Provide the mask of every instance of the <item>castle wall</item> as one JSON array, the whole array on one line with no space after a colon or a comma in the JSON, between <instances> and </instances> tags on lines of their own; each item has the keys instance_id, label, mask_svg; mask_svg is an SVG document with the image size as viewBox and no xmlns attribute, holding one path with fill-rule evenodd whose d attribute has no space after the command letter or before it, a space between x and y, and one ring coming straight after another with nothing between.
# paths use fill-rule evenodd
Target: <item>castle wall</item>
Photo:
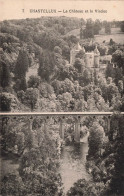
<instances>
[{"instance_id":1,"label":"castle wall","mask_svg":"<svg viewBox=\"0 0 124 196\"><path fill-rule=\"evenodd\" d=\"M99 66L99 61L100 55L98 50L97 47L96 47L94 51L95 52L86 52L83 60L84 60L86 67L93 68L91 67L95 67L98 68ZM75 58L77 54L80 50L84 50L80 47L79 43L77 46L76 44L76 48L73 48L70 52L70 64L73 65L74 65L75 61Z\"/></svg>"},{"instance_id":2,"label":"castle wall","mask_svg":"<svg viewBox=\"0 0 124 196\"><path fill-rule=\"evenodd\" d=\"M98 55L94 55L94 67L97 67L95 68L99 67L99 56Z\"/></svg>"},{"instance_id":3,"label":"castle wall","mask_svg":"<svg viewBox=\"0 0 124 196\"><path fill-rule=\"evenodd\" d=\"M86 67L93 67L94 65L94 53L92 52L88 53L85 53L85 61Z\"/></svg>"},{"instance_id":4,"label":"castle wall","mask_svg":"<svg viewBox=\"0 0 124 196\"><path fill-rule=\"evenodd\" d=\"M71 50L70 55L70 63L72 66L75 62L75 58L77 54L79 51L80 50Z\"/></svg>"}]
</instances>

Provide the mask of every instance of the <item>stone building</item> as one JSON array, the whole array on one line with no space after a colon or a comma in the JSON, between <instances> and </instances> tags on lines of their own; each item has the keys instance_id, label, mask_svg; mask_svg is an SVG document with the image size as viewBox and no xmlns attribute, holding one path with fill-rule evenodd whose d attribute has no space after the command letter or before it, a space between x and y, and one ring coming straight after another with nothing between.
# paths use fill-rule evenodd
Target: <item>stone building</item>
<instances>
[{"instance_id":1,"label":"stone building","mask_svg":"<svg viewBox=\"0 0 124 196\"><path fill-rule=\"evenodd\" d=\"M93 68L93 67L98 68L99 68L99 64L100 54L97 48L97 45L94 50L95 51L90 52L86 52L83 46L83 49L78 42L72 49L70 52L70 64L73 65L74 65L75 61L75 58L78 53L82 50L84 51L85 55L84 54L84 59L83 59L85 63L86 67Z\"/></svg>"},{"instance_id":2,"label":"stone building","mask_svg":"<svg viewBox=\"0 0 124 196\"><path fill-rule=\"evenodd\" d=\"M75 62L75 58L78 53L82 50L82 48L79 43L79 41L72 49L70 52L70 63L72 66Z\"/></svg>"}]
</instances>

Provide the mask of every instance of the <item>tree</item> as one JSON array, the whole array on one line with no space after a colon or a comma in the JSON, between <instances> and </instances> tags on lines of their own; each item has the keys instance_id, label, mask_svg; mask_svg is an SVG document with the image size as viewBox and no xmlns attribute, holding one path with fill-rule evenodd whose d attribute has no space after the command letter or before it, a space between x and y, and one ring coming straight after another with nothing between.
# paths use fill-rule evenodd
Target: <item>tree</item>
<instances>
[{"instance_id":1,"label":"tree","mask_svg":"<svg viewBox=\"0 0 124 196\"><path fill-rule=\"evenodd\" d=\"M109 107L102 96L97 92L96 92L94 88L94 92L88 97L87 104L88 105L87 108L89 111L109 111Z\"/></svg>"},{"instance_id":2,"label":"tree","mask_svg":"<svg viewBox=\"0 0 124 196\"><path fill-rule=\"evenodd\" d=\"M84 86L89 85L92 80L91 76L92 78L91 71L89 69L85 68L82 74L82 78L81 76L82 80L81 83L85 84L84 85ZM80 83L80 85L81 85L81 84Z\"/></svg>"},{"instance_id":3,"label":"tree","mask_svg":"<svg viewBox=\"0 0 124 196\"><path fill-rule=\"evenodd\" d=\"M111 106L111 101L113 97L118 95L119 93L117 86L113 83L112 83L108 85L107 88L107 97L110 104Z\"/></svg>"},{"instance_id":4,"label":"tree","mask_svg":"<svg viewBox=\"0 0 124 196\"><path fill-rule=\"evenodd\" d=\"M94 99L92 95L92 93L90 97L88 97L87 104L87 110L90 111L98 111L98 107L97 109L95 101Z\"/></svg>"},{"instance_id":5,"label":"tree","mask_svg":"<svg viewBox=\"0 0 124 196\"><path fill-rule=\"evenodd\" d=\"M54 87L54 91L56 94L57 96L60 92L61 86L61 81L57 80L54 80L52 83L53 89Z\"/></svg>"},{"instance_id":6,"label":"tree","mask_svg":"<svg viewBox=\"0 0 124 196\"><path fill-rule=\"evenodd\" d=\"M0 61L0 86L4 88L10 86L10 73L9 68L5 62L4 61Z\"/></svg>"},{"instance_id":7,"label":"tree","mask_svg":"<svg viewBox=\"0 0 124 196\"><path fill-rule=\"evenodd\" d=\"M83 65L81 59L80 58L76 58L74 65L74 67L79 71L77 72L81 73L83 69Z\"/></svg>"},{"instance_id":8,"label":"tree","mask_svg":"<svg viewBox=\"0 0 124 196\"><path fill-rule=\"evenodd\" d=\"M81 26L80 31L80 39L84 38L83 37L83 28Z\"/></svg>"},{"instance_id":9,"label":"tree","mask_svg":"<svg viewBox=\"0 0 124 196\"><path fill-rule=\"evenodd\" d=\"M50 84L46 83L42 83L39 85L39 89L38 87L40 95L45 98L50 98L53 93L54 95L54 91L53 88Z\"/></svg>"},{"instance_id":10,"label":"tree","mask_svg":"<svg viewBox=\"0 0 124 196\"><path fill-rule=\"evenodd\" d=\"M61 178L58 172L58 167L57 150L55 140L49 132L49 129L45 130L44 130L43 126L40 126L40 129L36 129L35 131L32 131L35 136L37 145L30 145L31 148L25 152L23 154L20 159L19 172L20 176L21 176L29 194L38 195L40 194L41 196L46 195L54 196L57 195L62 195L61 192ZM31 143L33 142L31 139Z\"/></svg>"},{"instance_id":11,"label":"tree","mask_svg":"<svg viewBox=\"0 0 124 196\"><path fill-rule=\"evenodd\" d=\"M28 71L29 64L28 55L26 51L25 49L24 51L23 47L19 52L19 53L15 67L15 75L17 79L21 79L25 77L26 73L27 69Z\"/></svg>"},{"instance_id":12,"label":"tree","mask_svg":"<svg viewBox=\"0 0 124 196\"><path fill-rule=\"evenodd\" d=\"M123 76L122 72L122 68L121 68L118 67L114 69L114 81L117 86L118 86L119 81L122 80Z\"/></svg>"},{"instance_id":13,"label":"tree","mask_svg":"<svg viewBox=\"0 0 124 196\"><path fill-rule=\"evenodd\" d=\"M106 34L110 34L111 32L111 24L107 22L105 25L105 32Z\"/></svg>"},{"instance_id":14,"label":"tree","mask_svg":"<svg viewBox=\"0 0 124 196\"><path fill-rule=\"evenodd\" d=\"M80 20L80 26L81 26L85 25L85 21L82 17Z\"/></svg>"},{"instance_id":15,"label":"tree","mask_svg":"<svg viewBox=\"0 0 124 196\"><path fill-rule=\"evenodd\" d=\"M109 102L111 106L111 101L113 97L115 97L119 95L119 91L117 85L116 87L115 83L111 82L111 84L109 79L108 84L105 82L103 81L100 85L99 83L100 87L101 91L102 91L102 95L106 103L107 102L109 101ZM111 78L112 77L108 78L111 79Z\"/></svg>"},{"instance_id":16,"label":"tree","mask_svg":"<svg viewBox=\"0 0 124 196\"><path fill-rule=\"evenodd\" d=\"M112 66L111 65L107 65L105 72L105 74L106 78L111 77L113 78L114 76L114 70Z\"/></svg>"},{"instance_id":17,"label":"tree","mask_svg":"<svg viewBox=\"0 0 124 196\"><path fill-rule=\"evenodd\" d=\"M100 184L96 184L90 181L86 181L85 179L82 179L78 180L75 184L74 182L73 188L72 186L68 192L67 191L67 196L100 196L100 193L102 193L104 188L104 184L100 183L102 184L98 183Z\"/></svg>"},{"instance_id":18,"label":"tree","mask_svg":"<svg viewBox=\"0 0 124 196\"><path fill-rule=\"evenodd\" d=\"M124 191L123 187L124 183L124 164L123 160L124 154L123 146L124 136L124 117L119 115L116 115L116 114L112 117L112 121L110 134L112 134L113 139L114 140L110 141L112 145L112 152L110 153L114 153L114 159L113 163L114 165L112 174L110 184L110 193L108 194L112 194L123 195Z\"/></svg>"},{"instance_id":19,"label":"tree","mask_svg":"<svg viewBox=\"0 0 124 196\"><path fill-rule=\"evenodd\" d=\"M122 97L123 93L124 85L123 80L119 80L118 83L118 88L119 92L121 95Z\"/></svg>"},{"instance_id":20,"label":"tree","mask_svg":"<svg viewBox=\"0 0 124 196\"><path fill-rule=\"evenodd\" d=\"M19 175L11 174L7 174L9 175L5 175L2 180L1 183L1 194L4 195L11 195L15 196L20 195L20 196L27 195L27 192L24 184L21 177Z\"/></svg>"},{"instance_id":21,"label":"tree","mask_svg":"<svg viewBox=\"0 0 124 196\"><path fill-rule=\"evenodd\" d=\"M53 57L54 61L53 61L55 68L59 70L64 66L65 66L65 62L62 56L62 50L61 52L56 50L55 50L53 54ZM58 47L57 46L57 48L58 48Z\"/></svg>"},{"instance_id":22,"label":"tree","mask_svg":"<svg viewBox=\"0 0 124 196\"><path fill-rule=\"evenodd\" d=\"M108 77L107 80L106 80L108 85L111 84L112 84L112 77Z\"/></svg>"},{"instance_id":23,"label":"tree","mask_svg":"<svg viewBox=\"0 0 124 196\"><path fill-rule=\"evenodd\" d=\"M75 107L75 111L83 112L81 111L87 111L87 103L88 102L84 101L83 97L82 99L76 101Z\"/></svg>"},{"instance_id":24,"label":"tree","mask_svg":"<svg viewBox=\"0 0 124 196\"><path fill-rule=\"evenodd\" d=\"M73 80L72 78L77 76L76 75L77 71L76 73L74 66L73 68L68 66L69 65L62 65L61 67L57 69L56 78L56 79L62 81L60 80L65 80L66 78L70 78L68 79Z\"/></svg>"},{"instance_id":25,"label":"tree","mask_svg":"<svg viewBox=\"0 0 124 196\"><path fill-rule=\"evenodd\" d=\"M93 38L94 36L94 27L92 19L87 19L86 28L84 31L84 37L87 38Z\"/></svg>"},{"instance_id":26,"label":"tree","mask_svg":"<svg viewBox=\"0 0 124 196\"><path fill-rule=\"evenodd\" d=\"M104 130L102 126L101 126L96 122L95 121L90 129L89 142L89 147L88 156L89 158L93 157L94 158L98 158L100 156L102 147L103 147L103 146Z\"/></svg>"},{"instance_id":27,"label":"tree","mask_svg":"<svg viewBox=\"0 0 124 196\"><path fill-rule=\"evenodd\" d=\"M72 111L73 111L75 107L75 103L74 100L71 100L70 103L69 109L70 107Z\"/></svg>"},{"instance_id":28,"label":"tree","mask_svg":"<svg viewBox=\"0 0 124 196\"><path fill-rule=\"evenodd\" d=\"M124 21L122 21L121 24L121 31L124 32Z\"/></svg>"},{"instance_id":29,"label":"tree","mask_svg":"<svg viewBox=\"0 0 124 196\"><path fill-rule=\"evenodd\" d=\"M75 91L73 82L67 78L65 80L61 82L61 88L60 93L63 93L68 92L72 94L74 94Z\"/></svg>"},{"instance_id":30,"label":"tree","mask_svg":"<svg viewBox=\"0 0 124 196\"><path fill-rule=\"evenodd\" d=\"M0 96L0 110L3 111L11 111L11 99L10 99L5 95L1 93Z\"/></svg>"},{"instance_id":31,"label":"tree","mask_svg":"<svg viewBox=\"0 0 124 196\"><path fill-rule=\"evenodd\" d=\"M27 88L26 80L25 77L21 77L21 78L16 80L16 82L13 87L16 92L20 91L21 90L25 91Z\"/></svg>"},{"instance_id":32,"label":"tree","mask_svg":"<svg viewBox=\"0 0 124 196\"><path fill-rule=\"evenodd\" d=\"M122 100L120 94L118 95L113 97L111 101L111 106L112 104L113 111L120 111L122 104Z\"/></svg>"},{"instance_id":33,"label":"tree","mask_svg":"<svg viewBox=\"0 0 124 196\"><path fill-rule=\"evenodd\" d=\"M96 19L98 20L95 20L94 27L94 35L98 35L100 30L101 30L101 25L100 20Z\"/></svg>"},{"instance_id":34,"label":"tree","mask_svg":"<svg viewBox=\"0 0 124 196\"><path fill-rule=\"evenodd\" d=\"M97 87L98 85L98 73L95 69L93 75L94 79L94 83Z\"/></svg>"},{"instance_id":35,"label":"tree","mask_svg":"<svg viewBox=\"0 0 124 196\"><path fill-rule=\"evenodd\" d=\"M74 35L70 35L69 37L68 35L68 42L70 42L70 45L75 44L78 42L78 38Z\"/></svg>"},{"instance_id":36,"label":"tree","mask_svg":"<svg viewBox=\"0 0 124 196\"><path fill-rule=\"evenodd\" d=\"M108 52L108 47L107 47L104 45L100 46L98 46L98 50L99 50L101 56L103 56L107 54Z\"/></svg>"},{"instance_id":37,"label":"tree","mask_svg":"<svg viewBox=\"0 0 124 196\"><path fill-rule=\"evenodd\" d=\"M28 89L24 92L25 91L18 91L18 95L17 93L18 98L22 101L21 102L29 107L30 107L31 111L34 110L34 109L36 106L38 99L38 97L39 93L37 88L26 88Z\"/></svg>"},{"instance_id":38,"label":"tree","mask_svg":"<svg viewBox=\"0 0 124 196\"><path fill-rule=\"evenodd\" d=\"M62 50L59 46L55 46L54 48L54 52L59 54L62 55Z\"/></svg>"},{"instance_id":39,"label":"tree","mask_svg":"<svg viewBox=\"0 0 124 196\"><path fill-rule=\"evenodd\" d=\"M123 52L120 50L116 50L112 55L112 62L114 62L120 69L121 67L124 75L124 52Z\"/></svg>"},{"instance_id":40,"label":"tree","mask_svg":"<svg viewBox=\"0 0 124 196\"><path fill-rule=\"evenodd\" d=\"M62 111L68 111L68 106L70 106L70 101L74 100L73 99L71 94L67 92L65 93L61 94L63 95L58 95L58 97L57 97L60 103L61 103L61 107Z\"/></svg>"},{"instance_id":41,"label":"tree","mask_svg":"<svg viewBox=\"0 0 124 196\"><path fill-rule=\"evenodd\" d=\"M110 45L116 44L115 43L111 37L109 44Z\"/></svg>"},{"instance_id":42,"label":"tree","mask_svg":"<svg viewBox=\"0 0 124 196\"><path fill-rule=\"evenodd\" d=\"M38 87L40 83L40 77L38 76L31 75L28 81L28 88L38 88Z\"/></svg>"},{"instance_id":43,"label":"tree","mask_svg":"<svg viewBox=\"0 0 124 196\"><path fill-rule=\"evenodd\" d=\"M93 87L90 83L88 86L87 84L84 88L83 86L82 92L84 96L84 100L87 101L89 96L93 93Z\"/></svg>"},{"instance_id":44,"label":"tree","mask_svg":"<svg viewBox=\"0 0 124 196\"><path fill-rule=\"evenodd\" d=\"M19 53L15 67L15 72L16 84L14 86L15 91L17 92L19 90L23 90L25 91L27 87L26 82L25 75L26 77L26 72L28 69L29 65L29 61L27 52L22 48L19 52Z\"/></svg>"},{"instance_id":45,"label":"tree","mask_svg":"<svg viewBox=\"0 0 124 196\"><path fill-rule=\"evenodd\" d=\"M70 58L70 49L68 45L64 45L62 49L62 54L69 62Z\"/></svg>"},{"instance_id":46,"label":"tree","mask_svg":"<svg viewBox=\"0 0 124 196\"><path fill-rule=\"evenodd\" d=\"M124 112L124 97L123 95L122 100L120 111Z\"/></svg>"},{"instance_id":47,"label":"tree","mask_svg":"<svg viewBox=\"0 0 124 196\"><path fill-rule=\"evenodd\" d=\"M4 137L4 141L3 143L5 147L6 152L11 151L12 155L14 155L14 147L16 143L18 147L18 152L19 160L18 158L19 168L17 174L11 174L5 175L1 181L2 195L11 195L15 196L20 195L18 196L29 195L36 195L47 196L45 195L56 196L54 195L62 196L62 188L61 177L58 171L59 160L58 159L58 150L56 144L55 132L47 128L47 131L44 127L43 120L38 118L33 121L33 125L31 131L29 127L29 123L26 118L21 119L16 121L15 124L15 119L10 122L8 120L8 124L3 131Z\"/></svg>"},{"instance_id":48,"label":"tree","mask_svg":"<svg viewBox=\"0 0 124 196\"><path fill-rule=\"evenodd\" d=\"M53 74L55 65L54 57L53 53L46 50L40 55L39 60L39 65L38 74L41 78L42 79L48 81L50 80L50 76Z\"/></svg>"},{"instance_id":49,"label":"tree","mask_svg":"<svg viewBox=\"0 0 124 196\"><path fill-rule=\"evenodd\" d=\"M85 55L85 52L82 50L80 50L76 55L75 57L78 58L83 59Z\"/></svg>"}]
</instances>

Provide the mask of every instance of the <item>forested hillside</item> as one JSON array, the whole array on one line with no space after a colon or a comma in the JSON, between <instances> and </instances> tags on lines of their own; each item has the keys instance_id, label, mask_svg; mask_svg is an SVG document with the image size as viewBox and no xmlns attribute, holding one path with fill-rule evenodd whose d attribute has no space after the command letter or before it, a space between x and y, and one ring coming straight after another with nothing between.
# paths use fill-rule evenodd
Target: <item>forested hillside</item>
<instances>
[{"instance_id":1,"label":"forested hillside","mask_svg":"<svg viewBox=\"0 0 124 196\"><path fill-rule=\"evenodd\" d=\"M123 53L124 47L114 42L114 40L110 40L110 43L102 44L97 43L100 54L103 58L107 50L108 55L112 55L113 63L117 64L115 70L107 66L104 76L94 70L94 74L81 60L81 54L78 55L74 66L70 65L70 49L79 41L82 46L84 46L86 51L90 51L95 48L95 41L90 42L90 38L85 39L85 32L87 36L90 28L92 31L93 35L89 34L89 38L96 34L99 34L100 29L104 27L106 23L100 23L98 19L94 22L91 20L86 21L74 18L58 17L43 17L38 19L15 20L5 21L1 22L0 29L1 33L0 34L1 75L1 82L0 80L2 94L1 95L1 111L12 111L21 110L27 111L31 110L46 111L71 111L72 109L75 111L95 111L123 110L123 105L124 101L123 94L123 82L124 62L123 58L124 52ZM72 30L80 28L80 34L78 39L75 35L69 34ZM74 103L71 107L70 101ZM116 23L117 27L121 24Z\"/></svg>"},{"instance_id":2,"label":"forested hillside","mask_svg":"<svg viewBox=\"0 0 124 196\"><path fill-rule=\"evenodd\" d=\"M95 36L107 35L111 36L113 32L123 35L124 29L124 22L115 21L109 22L89 19L86 21L82 19L62 17L43 17L36 19L14 20L0 22L0 112L35 111L48 112L62 111L66 112L79 111L112 111L117 114L112 115L110 121L110 126L108 132L107 121L103 116L97 117L88 116L81 119L80 127L83 128L81 134L82 138L89 134L88 145L89 149L87 154L86 167L87 172L90 176L90 181L83 179L78 180L65 195L72 196L110 196L123 195L124 169L123 159L124 153L123 149L124 133L124 118L120 113L124 108L124 43L118 43L112 38L108 41L105 40L101 43L95 41ZM7 166L5 170L2 174L2 194L6 196L20 196L24 195L29 196L64 196L62 177L60 171L60 156L63 143L68 146L74 144L74 119L70 117L64 120L67 126L65 133L65 141L60 140L59 131L60 119L42 118L40 116L35 118L15 117L10 118L4 117L0 117L1 141L1 145L3 160L3 167ZM100 68L96 67L90 68L84 61L84 51L91 52L98 49L100 53ZM73 65L70 62L70 50L79 42L82 49L75 57L75 61ZM17 167L10 171L12 164ZM32 127L29 125L32 120ZM9 164L5 163L7 159Z\"/></svg>"}]
</instances>

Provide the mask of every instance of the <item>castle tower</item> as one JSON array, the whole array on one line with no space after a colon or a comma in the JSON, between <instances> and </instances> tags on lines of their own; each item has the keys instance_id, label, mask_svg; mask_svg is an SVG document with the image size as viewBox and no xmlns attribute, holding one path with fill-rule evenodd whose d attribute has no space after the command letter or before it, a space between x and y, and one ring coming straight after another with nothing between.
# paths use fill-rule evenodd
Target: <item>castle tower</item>
<instances>
[{"instance_id":1,"label":"castle tower","mask_svg":"<svg viewBox=\"0 0 124 196\"><path fill-rule=\"evenodd\" d=\"M82 48L79 43L79 41L72 49L70 52L70 64L73 65L75 61L75 57L78 52L82 50ZM84 50L85 50L85 49L84 48Z\"/></svg>"},{"instance_id":2,"label":"castle tower","mask_svg":"<svg viewBox=\"0 0 124 196\"><path fill-rule=\"evenodd\" d=\"M94 65L94 53L92 52L86 52L85 55L85 63L86 67L92 68Z\"/></svg>"},{"instance_id":3,"label":"castle tower","mask_svg":"<svg viewBox=\"0 0 124 196\"><path fill-rule=\"evenodd\" d=\"M94 50L94 67L97 68L99 67L99 61L100 53L97 47L97 45Z\"/></svg>"}]
</instances>

